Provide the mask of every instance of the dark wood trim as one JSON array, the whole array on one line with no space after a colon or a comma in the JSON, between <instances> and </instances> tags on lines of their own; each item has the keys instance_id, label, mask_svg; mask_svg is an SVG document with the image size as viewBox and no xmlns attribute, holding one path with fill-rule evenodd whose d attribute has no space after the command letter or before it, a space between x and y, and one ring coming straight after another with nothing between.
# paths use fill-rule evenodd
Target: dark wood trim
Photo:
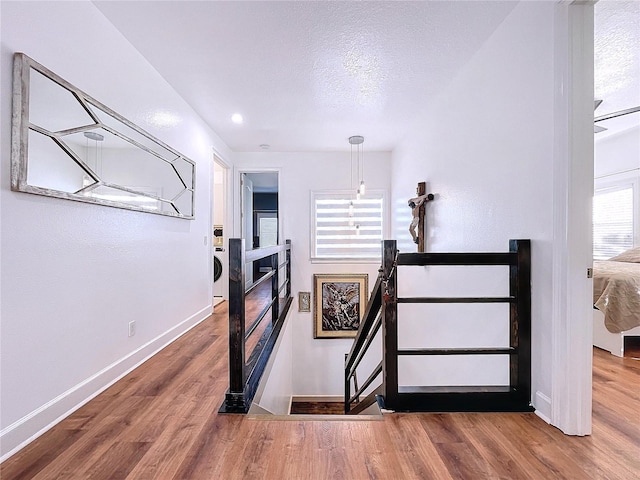
<instances>
[{"instance_id":1,"label":"dark wood trim","mask_svg":"<svg viewBox=\"0 0 640 480\"><path fill-rule=\"evenodd\" d=\"M397 251L397 242L393 240L384 240L383 244L382 259L382 274L384 281L382 287L382 320L383 354L383 384L385 403L393 410L398 404L398 358L397 354L398 344L398 327L397 323L398 317L396 297L397 285L396 263Z\"/></svg>"},{"instance_id":2,"label":"dark wood trim","mask_svg":"<svg viewBox=\"0 0 640 480\"><path fill-rule=\"evenodd\" d=\"M247 400L245 413L247 412L252 402L265 369L267 363L271 355L277 339L278 338L292 302L291 296L286 301L283 307L281 315L277 321L273 326L264 346L259 352L254 367L249 369L250 373L247 379L247 385L245 391L245 396ZM254 351L258 351L257 347ZM251 358L249 364L251 366Z\"/></svg>"},{"instance_id":3,"label":"dark wood trim","mask_svg":"<svg viewBox=\"0 0 640 480\"><path fill-rule=\"evenodd\" d=\"M245 242L241 239L229 239L229 389L225 396L225 400L219 411L223 413L246 413L249 409L258 385L292 302L290 281L291 241L289 240L283 245L245 251ZM271 278L271 300L261 311L248 329L246 329L245 306L246 294ZM245 287L245 269L255 261L270 256L271 271L247 289ZM272 313L270 324L266 327L251 354L248 362L246 362L246 341L266 316L270 309ZM280 288L279 252L285 252L287 277ZM279 294L284 288L287 292L282 309Z\"/></svg>"},{"instance_id":4,"label":"dark wood trim","mask_svg":"<svg viewBox=\"0 0 640 480\"><path fill-rule=\"evenodd\" d=\"M477 265L515 265L516 259L512 253L489 253L479 252L477 253L399 253L397 261L398 266L415 266L438 265L466 265L470 266Z\"/></svg>"},{"instance_id":5,"label":"dark wood trim","mask_svg":"<svg viewBox=\"0 0 640 480\"><path fill-rule=\"evenodd\" d=\"M424 388L420 389L405 386L399 394L398 406L393 410L398 411L423 412L530 412L534 410L531 406L528 398L525 398L513 389L506 387L485 387L464 386L455 388L449 387L445 388L437 387L430 390Z\"/></svg>"},{"instance_id":6,"label":"dark wood trim","mask_svg":"<svg viewBox=\"0 0 640 480\"><path fill-rule=\"evenodd\" d=\"M357 356L350 367L348 361L345 362L347 374L349 376L354 376L356 372L357 367L368 350L376 335L382 325L381 313L378 313L377 320L366 337L366 341L364 343Z\"/></svg>"},{"instance_id":7,"label":"dark wood trim","mask_svg":"<svg viewBox=\"0 0 640 480\"><path fill-rule=\"evenodd\" d=\"M261 322L269 311L269 310L273 311L274 304L278 301L278 297L272 297L270 302L266 305L248 329L246 329L245 340L248 339L253 332Z\"/></svg>"},{"instance_id":8,"label":"dark wood trim","mask_svg":"<svg viewBox=\"0 0 640 480\"><path fill-rule=\"evenodd\" d=\"M287 298L291 297L291 250L292 244L290 239L286 239L285 243L286 273L287 284L286 293L285 297Z\"/></svg>"},{"instance_id":9,"label":"dark wood trim","mask_svg":"<svg viewBox=\"0 0 640 480\"><path fill-rule=\"evenodd\" d=\"M426 233L425 217L426 209L426 203L428 202L424 202L419 206L418 217L417 236L418 242L418 246L417 248L418 252L422 253L426 251L426 243L425 239ZM416 192L418 197L426 194L426 182L419 182L417 188Z\"/></svg>"},{"instance_id":10,"label":"dark wood trim","mask_svg":"<svg viewBox=\"0 0 640 480\"><path fill-rule=\"evenodd\" d=\"M366 307L350 352L345 357L344 401L345 409L345 413L349 413L351 406L351 380L353 377L355 385L354 388L358 390L356 375L356 369L370 345L375 335L382 324L381 315L382 293L382 272L380 271L375 283L370 297Z\"/></svg>"},{"instance_id":11,"label":"dark wood trim","mask_svg":"<svg viewBox=\"0 0 640 480\"><path fill-rule=\"evenodd\" d=\"M245 296L247 296L259 286L274 275L275 275L275 271L272 270L261 277L257 280L251 285L247 288L245 290Z\"/></svg>"},{"instance_id":12,"label":"dark wood trim","mask_svg":"<svg viewBox=\"0 0 640 480\"><path fill-rule=\"evenodd\" d=\"M243 393L246 376L245 367L245 265L245 245L243 239L229 239L229 392L233 397L233 404L238 402L237 396Z\"/></svg>"},{"instance_id":13,"label":"dark wood trim","mask_svg":"<svg viewBox=\"0 0 640 480\"><path fill-rule=\"evenodd\" d=\"M279 303L278 299L279 295L279 269L278 265L279 261L279 254L277 253L271 256L271 267L274 274L272 277L271 291L272 305L273 305L272 312L272 323L274 323L278 320L279 316Z\"/></svg>"},{"instance_id":14,"label":"dark wood trim","mask_svg":"<svg viewBox=\"0 0 640 480\"><path fill-rule=\"evenodd\" d=\"M517 301L511 304L510 311L510 323L511 327L510 338L510 346L518 350L518 355L510 358L510 383L518 392L520 396L529 400L531 396L531 285L531 249L530 240L510 240L510 251L516 255L517 261L516 265L510 267L510 295L515 296Z\"/></svg>"},{"instance_id":15,"label":"dark wood trim","mask_svg":"<svg viewBox=\"0 0 640 480\"><path fill-rule=\"evenodd\" d=\"M349 403L351 403L359 398L359 397L371 384L382 372L382 360L376 367L364 383L357 389L353 396L349 399Z\"/></svg>"},{"instance_id":16,"label":"dark wood trim","mask_svg":"<svg viewBox=\"0 0 640 480\"><path fill-rule=\"evenodd\" d=\"M382 384L379 387L369 394L362 400L356 404L351 408L349 413L352 415L356 415L362 412L370 406L378 402L378 398L381 396L382 390Z\"/></svg>"},{"instance_id":17,"label":"dark wood trim","mask_svg":"<svg viewBox=\"0 0 640 480\"><path fill-rule=\"evenodd\" d=\"M347 369L351 368L355 362L354 357L361 351L366 340L366 337L372 326L376 318L376 315L380 308L381 302L381 287L382 279L380 275L379 275L374 286L368 303L364 313L363 318L349 353L346 359L345 365Z\"/></svg>"},{"instance_id":18,"label":"dark wood trim","mask_svg":"<svg viewBox=\"0 0 640 480\"><path fill-rule=\"evenodd\" d=\"M398 355L413 356L429 355L433 356L450 355L515 355L518 353L517 349L511 347L509 348L452 348L430 349L406 349L398 350Z\"/></svg>"},{"instance_id":19,"label":"dark wood trim","mask_svg":"<svg viewBox=\"0 0 640 480\"><path fill-rule=\"evenodd\" d=\"M515 297L508 297L402 297L397 299L397 303L510 303L515 301Z\"/></svg>"},{"instance_id":20,"label":"dark wood trim","mask_svg":"<svg viewBox=\"0 0 640 480\"><path fill-rule=\"evenodd\" d=\"M370 345L372 336L376 334L371 313L380 307L383 337L382 383L384 400L387 409L403 411L531 411L531 341L530 240L510 240L508 253L424 253L398 254L395 241L385 240L383 244L381 274L367 309L367 318L363 323L345 363L345 412L349 412L351 404L372 381L371 376L363 388L350 395L350 379L355 376L355 370ZM398 350L398 303L510 303L510 343L508 347L452 348L414 348ZM397 267L407 265L462 265L466 266L485 265L501 265L509 267L509 297L411 297L397 298ZM398 386L398 359L399 355L406 356L495 355L509 355L510 378L509 385L495 387L491 386L469 387L416 387L404 388ZM380 288L380 304L376 299Z\"/></svg>"}]
</instances>

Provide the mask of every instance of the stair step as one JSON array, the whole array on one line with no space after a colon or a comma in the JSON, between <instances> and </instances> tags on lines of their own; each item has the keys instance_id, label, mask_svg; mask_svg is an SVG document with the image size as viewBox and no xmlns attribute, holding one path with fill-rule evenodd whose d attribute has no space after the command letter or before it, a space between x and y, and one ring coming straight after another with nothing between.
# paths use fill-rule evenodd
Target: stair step
<instances>
[{"instance_id":1,"label":"stair step","mask_svg":"<svg viewBox=\"0 0 640 480\"><path fill-rule=\"evenodd\" d=\"M309 415L309 414L328 415L344 415L345 411L344 402L292 402L291 406L290 415L300 414Z\"/></svg>"}]
</instances>

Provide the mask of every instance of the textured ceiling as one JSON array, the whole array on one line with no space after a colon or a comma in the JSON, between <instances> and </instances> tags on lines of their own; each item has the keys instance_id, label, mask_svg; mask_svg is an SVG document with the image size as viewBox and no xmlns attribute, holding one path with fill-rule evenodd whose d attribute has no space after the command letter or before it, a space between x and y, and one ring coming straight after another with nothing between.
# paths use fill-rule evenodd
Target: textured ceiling
<instances>
[{"instance_id":1,"label":"textured ceiling","mask_svg":"<svg viewBox=\"0 0 640 480\"><path fill-rule=\"evenodd\" d=\"M364 135L366 150L392 150L417 115L429 107L430 101L469 59L515 6L514 2L283 2L96 1L96 5L104 14L225 141L234 151L260 151L260 144L269 144L274 151L303 151L348 150L348 136ZM235 111L241 113L245 120L242 126L231 123L230 118Z\"/></svg>"},{"instance_id":2,"label":"textured ceiling","mask_svg":"<svg viewBox=\"0 0 640 480\"><path fill-rule=\"evenodd\" d=\"M595 7L595 46L595 98L603 101L596 111L596 116L630 108L640 106L640 1L600 0ZM640 112L599 123L597 125L609 128L607 132L597 133L597 139L640 125Z\"/></svg>"},{"instance_id":3,"label":"textured ceiling","mask_svg":"<svg viewBox=\"0 0 640 480\"><path fill-rule=\"evenodd\" d=\"M352 2L136 1L94 1L100 10L234 151L261 151L260 144L269 144L272 151L309 151L348 150L348 136L364 135L366 150L393 150L417 117L428 110L432 99L469 60L518 2ZM638 95L638 25L640 2L600 1L596 7L596 92L604 100L597 115L627 107ZM242 126L231 123L231 114L238 112L245 118Z\"/></svg>"}]
</instances>

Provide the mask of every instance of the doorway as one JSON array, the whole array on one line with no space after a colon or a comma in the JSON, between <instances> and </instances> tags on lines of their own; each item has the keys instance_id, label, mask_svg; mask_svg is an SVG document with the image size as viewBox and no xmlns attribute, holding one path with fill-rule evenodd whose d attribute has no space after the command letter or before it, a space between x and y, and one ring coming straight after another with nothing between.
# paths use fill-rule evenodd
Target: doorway
<instances>
[{"instance_id":1,"label":"doorway","mask_svg":"<svg viewBox=\"0 0 640 480\"><path fill-rule=\"evenodd\" d=\"M212 200L213 204L212 225L213 277L213 306L215 306L228 298L228 259L227 246L229 226L228 217L228 174L229 170L220 158L214 154Z\"/></svg>"},{"instance_id":2,"label":"doorway","mask_svg":"<svg viewBox=\"0 0 640 480\"><path fill-rule=\"evenodd\" d=\"M279 217L278 213L279 185L279 173L275 171L265 171L261 172L241 172L241 237L245 239L245 248L248 250L276 245L279 243ZM253 262L252 268L246 268L246 284L249 285L269 272L271 268L271 261L268 258Z\"/></svg>"}]
</instances>

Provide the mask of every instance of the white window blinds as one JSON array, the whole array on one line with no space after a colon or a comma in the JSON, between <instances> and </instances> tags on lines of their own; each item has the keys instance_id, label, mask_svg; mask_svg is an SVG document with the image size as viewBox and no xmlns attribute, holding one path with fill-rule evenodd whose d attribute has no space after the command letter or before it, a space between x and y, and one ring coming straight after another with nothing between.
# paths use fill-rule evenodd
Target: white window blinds
<instances>
[{"instance_id":1,"label":"white window blinds","mask_svg":"<svg viewBox=\"0 0 640 480\"><path fill-rule=\"evenodd\" d=\"M382 193L372 192L358 200L351 194L313 192L314 221L315 229L312 241L312 257L318 259L372 259L379 260L381 256L381 242L383 238L383 212L384 198Z\"/></svg>"},{"instance_id":2,"label":"white window blinds","mask_svg":"<svg viewBox=\"0 0 640 480\"><path fill-rule=\"evenodd\" d=\"M597 260L605 260L633 247L634 230L633 199L633 184L596 190L593 203L593 258Z\"/></svg>"}]
</instances>

